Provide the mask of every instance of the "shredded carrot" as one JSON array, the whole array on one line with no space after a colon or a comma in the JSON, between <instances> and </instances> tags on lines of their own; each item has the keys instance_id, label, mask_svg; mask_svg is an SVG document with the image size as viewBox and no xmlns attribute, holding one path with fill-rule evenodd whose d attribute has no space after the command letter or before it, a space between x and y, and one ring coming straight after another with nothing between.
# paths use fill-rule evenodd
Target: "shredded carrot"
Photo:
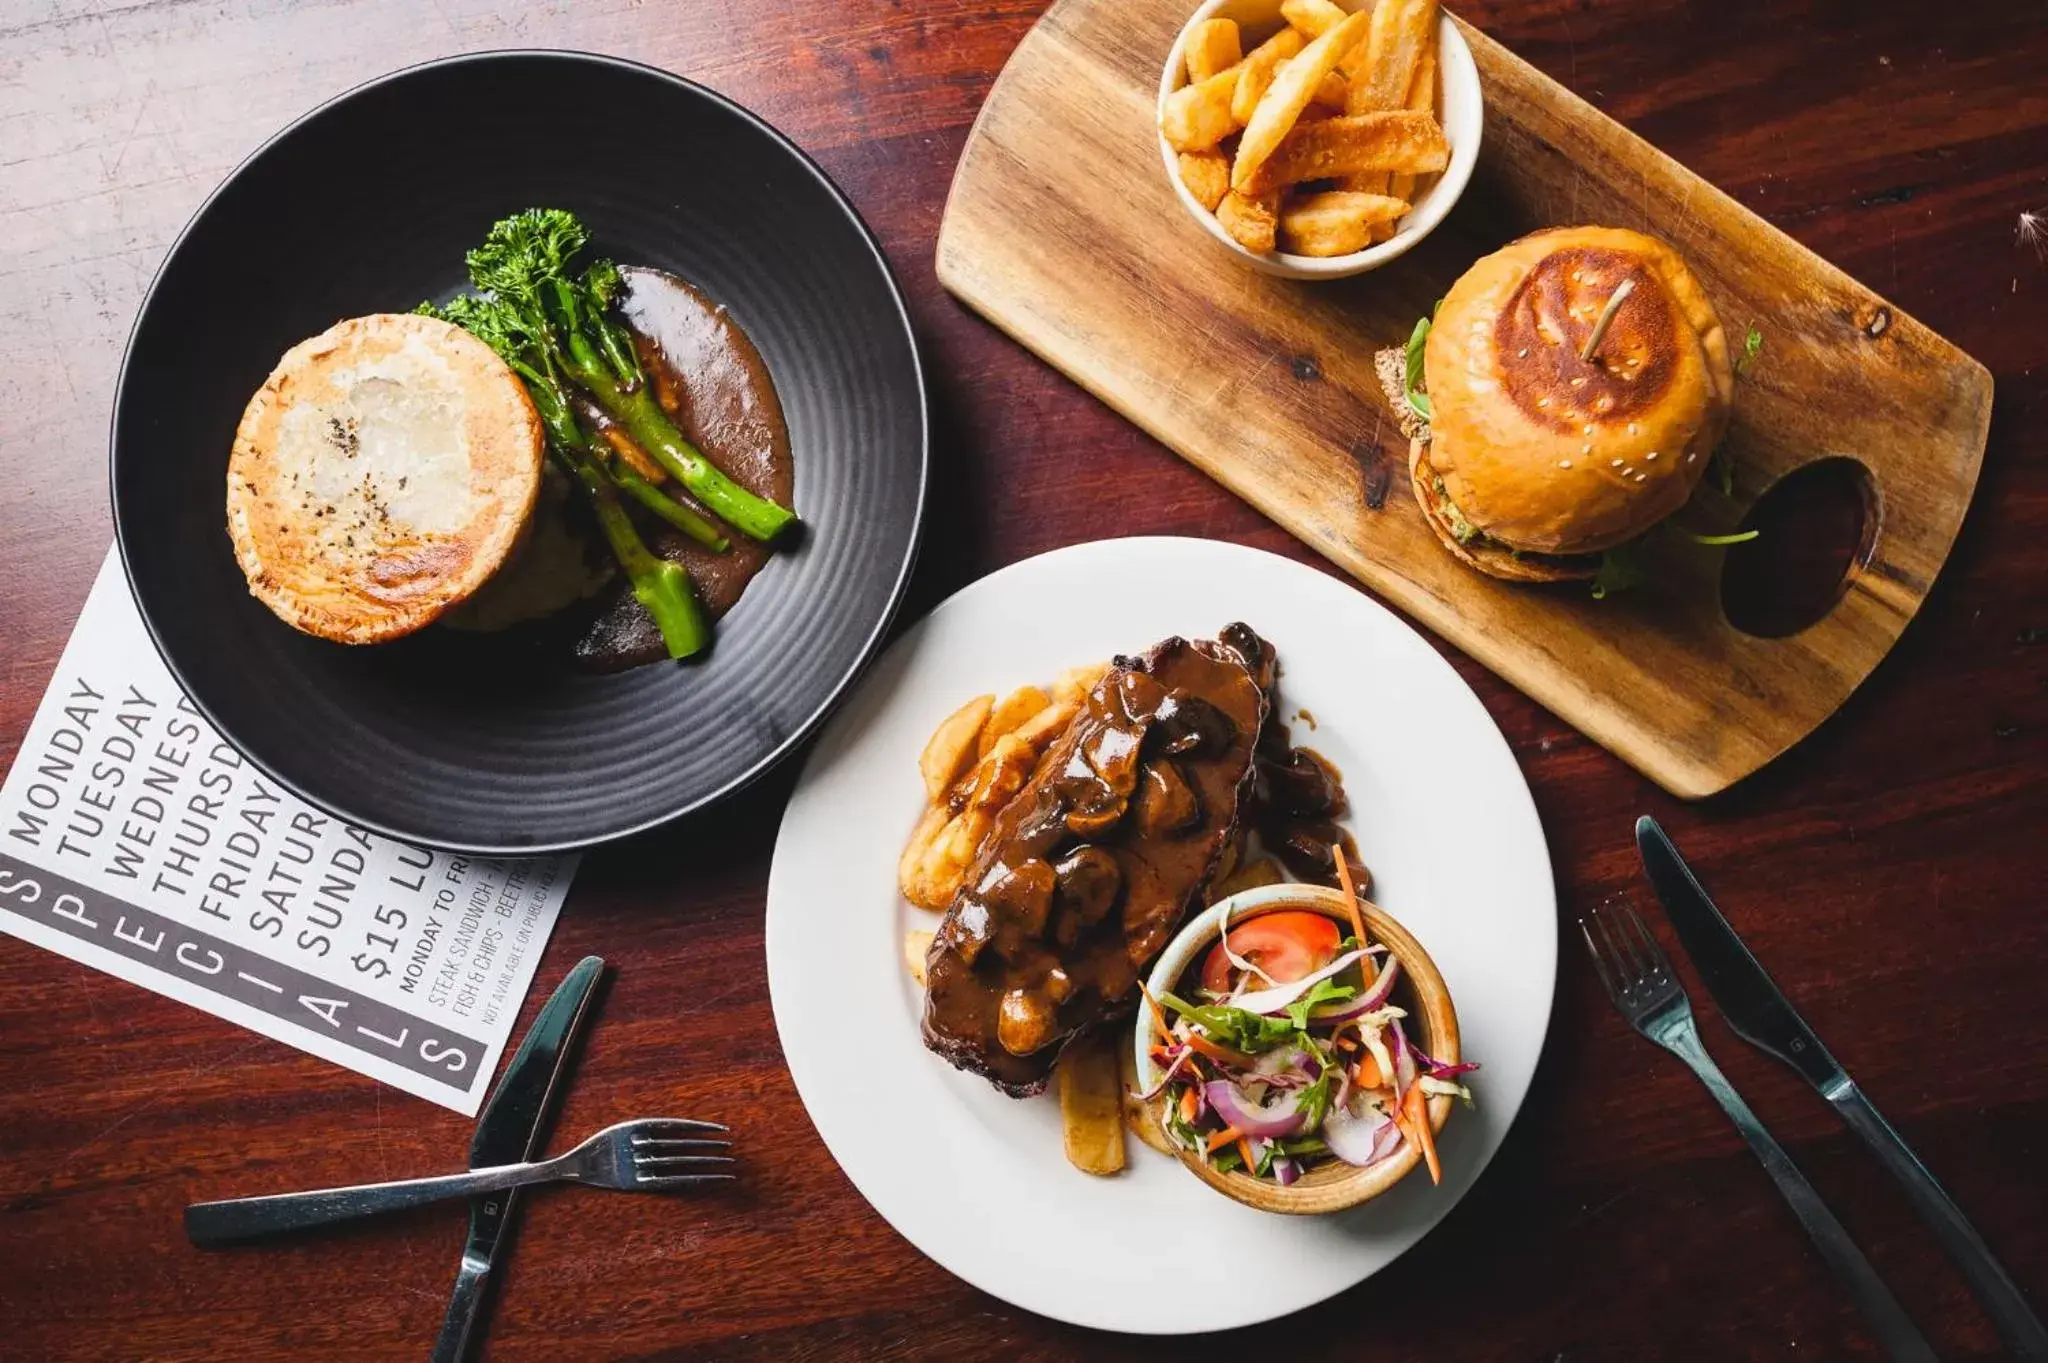
<instances>
[{"instance_id":1,"label":"shredded carrot","mask_svg":"<svg viewBox=\"0 0 2048 1363\"><path fill-rule=\"evenodd\" d=\"M1362 949L1367 945L1367 940L1355 886L1341 842L1333 843L1331 851L1337 875L1358 947Z\"/></svg>"},{"instance_id":2,"label":"shredded carrot","mask_svg":"<svg viewBox=\"0 0 2048 1363\"><path fill-rule=\"evenodd\" d=\"M1234 1141L1239 1140L1242 1134L1234 1127L1226 1127L1208 1137L1206 1144L1207 1151L1212 1153Z\"/></svg>"},{"instance_id":3,"label":"shredded carrot","mask_svg":"<svg viewBox=\"0 0 2048 1363\"><path fill-rule=\"evenodd\" d=\"M1358 1043L1349 1035L1337 1037L1334 1044L1342 1051L1349 1053L1358 1050Z\"/></svg>"},{"instance_id":4,"label":"shredded carrot","mask_svg":"<svg viewBox=\"0 0 2048 1363\"><path fill-rule=\"evenodd\" d=\"M1248 1174L1254 1174L1258 1165L1248 1141L1241 1136L1237 1142L1237 1148L1243 1161L1243 1171Z\"/></svg>"},{"instance_id":5,"label":"shredded carrot","mask_svg":"<svg viewBox=\"0 0 2048 1363\"><path fill-rule=\"evenodd\" d=\"M1182 1090L1179 1102L1180 1118L1191 1127L1196 1120L1198 1108L1195 1089L1191 1086Z\"/></svg>"},{"instance_id":6,"label":"shredded carrot","mask_svg":"<svg viewBox=\"0 0 2048 1363\"><path fill-rule=\"evenodd\" d=\"M1366 1089L1375 1089L1384 1085L1386 1081L1380 1070L1376 1057L1368 1052L1361 1055L1356 1072L1355 1081L1359 1087Z\"/></svg>"},{"instance_id":7,"label":"shredded carrot","mask_svg":"<svg viewBox=\"0 0 2048 1363\"><path fill-rule=\"evenodd\" d=\"M1411 1085L1401 1104L1402 1114L1406 1119L1404 1131L1421 1149L1434 1184L1441 1183L1441 1168L1427 1109L1425 1095L1419 1086Z\"/></svg>"},{"instance_id":8,"label":"shredded carrot","mask_svg":"<svg viewBox=\"0 0 2048 1363\"><path fill-rule=\"evenodd\" d=\"M1143 997L1153 1017L1158 1030L1164 1035L1169 1036L1174 1035L1162 1008L1146 986L1141 982L1139 986Z\"/></svg>"},{"instance_id":9,"label":"shredded carrot","mask_svg":"<svg viewBox=\"0 0 2048 1363\"><path fill-rule=\"evenodd\" d=\"M1191 1030L1183 1039L1190 1048L1214 1062L1236 1068L1249 1068L1255 1063L1251 1057L1219 1044L1198 1032Z\"/></svg>"}]
</instances>

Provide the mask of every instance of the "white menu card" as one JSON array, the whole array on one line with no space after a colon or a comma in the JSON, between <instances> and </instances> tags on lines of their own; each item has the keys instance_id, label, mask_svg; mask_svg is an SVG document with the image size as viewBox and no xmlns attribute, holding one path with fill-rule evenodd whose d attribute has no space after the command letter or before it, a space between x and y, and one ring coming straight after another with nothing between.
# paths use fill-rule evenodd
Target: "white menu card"
<instances>
[{"instance_id":1,"label":"white menu card","mask_svg":"<svg viewBox=\"0 0 2048 1363\"><path fill-rule=\"evenodd\" d=\"M478 1110L573 876L575 857L491 861L414 848L327 816L286 793L221 738L177 686L145 633L115 551L110 551L0 793L0 930L470 1116Z\"/></svg>"}]
</instances>

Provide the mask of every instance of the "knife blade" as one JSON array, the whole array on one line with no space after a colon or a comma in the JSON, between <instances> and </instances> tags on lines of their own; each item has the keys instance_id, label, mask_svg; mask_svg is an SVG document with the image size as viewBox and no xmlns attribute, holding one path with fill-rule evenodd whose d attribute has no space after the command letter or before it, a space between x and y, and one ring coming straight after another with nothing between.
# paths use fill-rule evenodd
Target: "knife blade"
<instances>
[{"instance_id":1,"label":"knife blade","mask_svg":"<svg viewBox=\"0 0 2048 1363\"><path fill-rule=\"evenodd\" d=\"M1978 1297L2009 1352L2024 1360L2048 1360L2048 1332L1972 1225L1927 1168L1826 1049L1734 931L1657 822L1646 815L1636 823L1636 842L1649 880L1681 942L1727 1022L1740 1037L1782 1061L1814 1086L1895 1177Z\"/></svg>"},{"instance_id":2,"label":"knife blade","mask_svg":"<svg viewBox=\"0 0 2048 1363\"><path fill-rule=\"evenodd\" d=\"M1729 1025L1738 1035L1794 1068L1827 1098L1850 1082L1847 1075L1795 1010L1720 913L1656 821L1645 815L1636 824L1637 845L1649 880L1694 965Z\"/></svg>"},{"instance_id":3,"label":"knife blade","mask_svg":"<svg viewBox=\"0 0 2048 1363\"><path fill-rule=\"evenodd\" d=\"M486 1103L471 1143L471 1168L527 1162L541 1151L577 1036L587 1016L588 1005L606 964L600 957L590 955L574 966L542 1007ZM433 1363L460 1363L466 1356L496 1251L507 1230L516 1201L516 1189L471 1197L468 1235L450 1303L432 1354Z\"/></svg>"}]
</instances>

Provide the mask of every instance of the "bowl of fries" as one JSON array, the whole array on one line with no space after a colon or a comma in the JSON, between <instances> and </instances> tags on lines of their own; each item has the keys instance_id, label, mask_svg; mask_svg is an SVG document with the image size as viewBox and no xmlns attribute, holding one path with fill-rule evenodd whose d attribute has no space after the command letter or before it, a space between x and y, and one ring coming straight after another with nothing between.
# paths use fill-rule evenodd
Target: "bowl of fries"
<instances>
[{"instance_id":1,"label":"bowl of fries","mask_svg":"<svg viewBox=\"0 0 2048 1363\"><path fill-rule=\"evenodd\" d=\"M1260 271L1297 279L1341 278L1369 271L1405 253L1443 219L1469 182L1479 151L1483 111L1478 69L1453 20L1428 0L1205 0L1177 38L1162 73L1157 112L1163 164L1183 206L1210 234Z\"/></svg>"}]
</instances>

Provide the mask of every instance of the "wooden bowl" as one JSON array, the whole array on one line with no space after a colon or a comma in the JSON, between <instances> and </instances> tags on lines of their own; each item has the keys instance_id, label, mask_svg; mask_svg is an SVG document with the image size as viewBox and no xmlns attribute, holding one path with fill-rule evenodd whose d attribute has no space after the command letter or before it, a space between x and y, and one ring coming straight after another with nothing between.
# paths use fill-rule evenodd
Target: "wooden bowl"
<instances>
[{"instance_id":1,"label":"wooden bowl","mask_svg":"<svg viewBox=\"0 0 2048 1363\"><path fill-rule=\"evenodd\" d=\"M1391 1189L1421 1163L1421 1151L1405 1142L1400 1153L1377 1165L1363 1169L1333 1160L1306 1173L1289 1187L1242 1172L1219 1172L1190 1152L1175 1148L1176 1157L1201 1180L1237 1202L1260 1210L1292 1214L1324 1214L1357 1206ZM1393 1001L1407 1010L1409 1025L1420 1029L1419 1048L1446 1064L1459 1064L1461 1053L1457 1016L1444 980L1426 951L1404 927L1368 901L1358 903L1370 940L1385 945L1403 973L1393 992ZM1171 992L1216 941L1226 914L1233 925L1269 913L1292 909L1318 912L1348 926L1350 921L1341 892L1320 886L1289 883L1250 889L1210 907L1185 926L1156 962L1147 984L1153 993ZM1162 1073L1148 1053L1158 1031L1148 1010L1141 1008L1135 1032L1136 1070L1139 1092L1154 1088ZM1432 1130L1441 1132L1454 1105L1450 1096L1432 1095L1425 1104ZM1148 1118L1159 1121L1163 1096L1148 1104Z\"/></svg>"}]
</instances>

